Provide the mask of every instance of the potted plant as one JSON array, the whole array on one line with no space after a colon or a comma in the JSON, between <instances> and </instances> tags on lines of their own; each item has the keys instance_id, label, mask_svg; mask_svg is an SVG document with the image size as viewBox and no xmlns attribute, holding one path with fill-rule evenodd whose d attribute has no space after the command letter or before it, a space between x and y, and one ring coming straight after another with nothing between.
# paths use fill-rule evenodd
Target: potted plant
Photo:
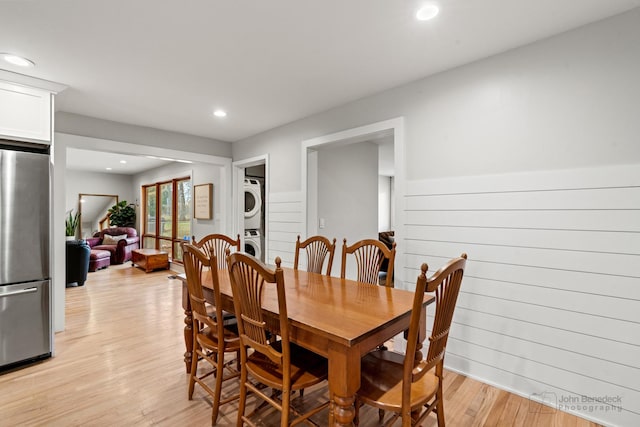
<instances>
[{"instance_id":1,"label":"potted plant","mask_svg":"<svg viewBox=\"0 0 640 427\"><path fill-rule=\"evenodd\" d=\"M65 232L67 240L75 240L76 236L76 232L79 224L80 218L80 213L78 212L73 213L73 208L68 213L68 215L65 220Z\"/></svg>"},{"instance_id":2,"label":"potted plant","mask_svg":"<svg viewBox=\"0 0 640 427\"><path fill-rule=\"evenodd\" d=\"M136 214L134 204L128 204L126 200L124 200L114 205L108 210L109 216L109 221L111 226L118 227L135 227Z\"/></svg>"}]
</instances>

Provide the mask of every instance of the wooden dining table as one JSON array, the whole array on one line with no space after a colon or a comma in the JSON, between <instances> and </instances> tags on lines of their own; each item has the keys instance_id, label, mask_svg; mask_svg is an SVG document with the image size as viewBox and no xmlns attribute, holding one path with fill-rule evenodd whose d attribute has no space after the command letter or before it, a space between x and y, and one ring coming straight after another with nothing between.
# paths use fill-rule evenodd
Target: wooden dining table
<instances>
[{"instance_id":1,"label":"wooden dining table","mask_svg":"<svg viewBox=\"0 0 640 427\"><path fill-rule=\"evenodd\" d=\"M374 285L287 268L283 268L284 272L287 308L290 324L291 341L327 358L329 367L328 383L333 399L332 426L352 426L355 414L355 395L360 386L360 370L361 356L409 328L414 292L410 291ZM185 275L178 275L183 282L182 302L185 314L185 325L184 336L186 348L184 360L188 373L191 366L191 356L193 349L193 336L191 310ZM222 297L221 303L223 310L234 312L231 286L228 271L222 269L218 274ZM278 308L275 287L267 287L262 305L266 315L277 316ZM210 273L204 273L203 282L205 299L214 304ZM422 308L422 341L424 337L426 306L434 301L433 295L425 294ZM417 352L416 359L422 355Z\"/></svg>"}]
</instances>

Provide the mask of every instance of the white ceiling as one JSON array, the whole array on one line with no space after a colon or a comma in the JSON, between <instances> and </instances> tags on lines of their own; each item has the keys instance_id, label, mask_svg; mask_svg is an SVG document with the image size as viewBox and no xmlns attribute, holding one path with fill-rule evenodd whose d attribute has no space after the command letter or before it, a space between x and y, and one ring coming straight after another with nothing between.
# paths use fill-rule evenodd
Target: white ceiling
<instances>
[{"instance_id":1,"label":"white ceiling","mask_svg":"<svg viewBox=\"0 0 640 427\"><path fill-rule=\"evenodd\" d=\"M234 141L389 88L571 29L640 6L640 0L441 0L441 13L434 21L418 22L413 17L422 0L327 0L317 1L283 0L260 1L240 0L107 0L0 0L0 52L19 54L33 60L38 66L26 70L4 63L1 68L69 85L57 98L57 110L230 141ZM215 108L228 110L228 116L222 119L211 117Z\"/></svg>"},{"instance_id":2,"label":"white ceiling","mask_svg":"<svg viewBox=\"0 0 640 427\"><path fill-rule=\"evenodd\" d=\"M101 152L72 148L67 148L66 153L66 168L70 170L127 175L134 175L161 166L167 165L171 160L154 159L142 156L136 156L106 152ZM112 170L106 170L107 166Z\"/></svg>"}]
</instances>

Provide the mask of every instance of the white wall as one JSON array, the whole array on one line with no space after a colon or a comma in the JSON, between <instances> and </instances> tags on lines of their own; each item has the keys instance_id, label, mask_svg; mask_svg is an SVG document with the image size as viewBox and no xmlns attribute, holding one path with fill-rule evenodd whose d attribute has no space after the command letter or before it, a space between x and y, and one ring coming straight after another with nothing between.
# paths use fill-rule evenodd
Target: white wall
<instances>
[{"instance_id":1,"label":"white wall","mask_svg":"<svg viewBox=\"0 0 640 427\"><path fill-rule=\"evenodd\" d=\"M267 262L272 262L276 256L281 257L282 265L288 267L292 267L294 262L295 250L295 242L298 235L305 236L303 229L302 213L303 211L301 192L285 192L275 193L271 192L269 195L269 200L266 207L269 219L267 231L268 235L268 253L266 258Z\"/></svg>"},{"instance_id":2,"label":"white wall","mask_svg":"<svg viewBox=\"0 0 640 427\"><path fill-rule=\"evenodd\" d=\"M197 136L116 122L64 112L57 112L55 116L55 131L57 132L89 137L130 143L140 145L165 148L225 157L231 157L231 147L230 143ZM109 151L107 146L104 151Z\"/></svg>"},{"instance_id":3,"label":"white wall","mask_svg":"<svg viewBox=\"0 0 640 427\"><path fill-rule=\"evenodd\" d=\"M65 173L65 178L67 182L66 197L66 210L74 209L76 211L78 210L79 196L80 193L118 195L120 201L125 200L129 202L133 202L135 198L132 189L132 177L127 175L88 172L67 170Z\"/></svg>"},{"instance_id":4,"label":"white wall","mask_svg":"<svg viewBox=\"0 0 640 427\"><path fill-rule=\"evenodd\" d=\"M391 204L392 198L391 189L392 177L379 175L378 178L378 230L379 232L391 230Z\"/></svg>"},{"instance_id":5,"label":"white wall","mask_svg":"<svg viewBox=\"0 0 640 427\"><path fill-rule=\"evenodd\" d=\"M349 245L366 238L377 238L378 202L378 146L368 142L345 145L323 149L318 152L318 220L324 220L325 228L317 230L318 234L337 239L337 246L336 255L339 260L344 237ZM348 263L347 277L355 279L357 275L357 269L354 263ZM340 262L334 268L333 274L340 275Z\"/></svg>"},{"instance_id":6,"label":"white wall","mask_svg":"<svg viewBox=\"0 0 640 427\"><path fill-rule=\"evenodd\" d=\"M378 171L379 175L390 176L395 176L395 162L394 149L393 136L389 136L380 141L376 141L379 147L378 160L379 158L379 167Z\"/></svg>"},{"instance_id":7,"label":"white wall","mask_svg":"<svg viewBox=\"0 0 640 427\"><path fill-rule=\"evenodd\" d=\"M593 166L604 164L625 164L640 159L640 146L633 137L640 134L640 121L635 120L640 86L635 84L640 68L640 58L636 51L640 40L640 9L625 14L443 73L342 106L234 143L232 147L235 161L267 152L273 154L272 191L299 191L300 161L300 144L303 140L399 116L406 117L406 176L410 179Z\"/></svg>"},{"instance_id":8,"label":"white wall","mask_svg":"<svg viewBox=\"0 0 640 427\"><path fill-rule=\"evenodd\" d=\"M72 209L79 211L79 194L102 194L117 195L119 201L125 200L131 203L134 199L131 185L132 181L132 177L127 175L67 170L65 179L67 183L66 198L66 211ZM81 218L82 226L82 234L90 236L92 230L97 230L97 224L90 225L86 222L87 218ZM106 215L106 208L104 212Z\"/></svg>"},{"instance_id":9,"label":"white wall","mask_svg":"<svg viewBox=\"0 0 640 427\"><path fill-rule=\"evenodd\" d=\"M403 239L405 271L397 271L398 280L414 281L415 269L425 260L434 270L446 260L467 250L470 258L448 351L446 366L525 396L620 398L621 410L611 405L576 407L572 411L609 425L640 425L640 373L637 362L640 345L639 300L635 290L640 282L640 244L637 239L640 204L638 169L640 162L640 85L636 84L640 71L640 8L622 15L363 99L234 143L234 161L269 152L272 163L271 188L274 193L292 195L300 193L301 144L304 140L397 117L405 117L405 182L398 183L407 191L398 213Z\"/></svg>"},{"instance_id":10,"label":"white wall","mask_svg":"<svg viewBox=\"0 0 640 427\"><path fill-rule=\"evenodd\" d=\"M607 425L638 425L640 404L640 370L636 361L640 359L640 286L640 233L640 164L632 166L616 166L419 180L407 182L406 215L406 275L417 277L419 264L426 261L433 272L454 254L467 253L470 258L457 304L447 348L447 367L528 396L544 398L553 406L562 399L573 402L560 409L574 409ZM584 398L617 399L613 405L578 405Z\"/></svg>"}]
</instances>

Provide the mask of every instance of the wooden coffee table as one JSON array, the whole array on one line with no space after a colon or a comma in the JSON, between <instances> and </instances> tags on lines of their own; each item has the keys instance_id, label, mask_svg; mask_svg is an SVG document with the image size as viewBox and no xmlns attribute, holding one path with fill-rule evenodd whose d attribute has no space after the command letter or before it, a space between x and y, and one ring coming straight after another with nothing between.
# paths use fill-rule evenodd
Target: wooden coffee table
<instances>
[{"instance_id":1,"label":"wooden coffee table","mask_svg":"<svg viewBox=\"0 0 640 427\"><path fill-rule=\"evenodd\" d=\"M144 269L147 273L157 269L168 269L169 267L168 252L161 251L156 249L136 249L132 251L132 267L137 264L140 267Z\"/></svg>"}]
</instances>

